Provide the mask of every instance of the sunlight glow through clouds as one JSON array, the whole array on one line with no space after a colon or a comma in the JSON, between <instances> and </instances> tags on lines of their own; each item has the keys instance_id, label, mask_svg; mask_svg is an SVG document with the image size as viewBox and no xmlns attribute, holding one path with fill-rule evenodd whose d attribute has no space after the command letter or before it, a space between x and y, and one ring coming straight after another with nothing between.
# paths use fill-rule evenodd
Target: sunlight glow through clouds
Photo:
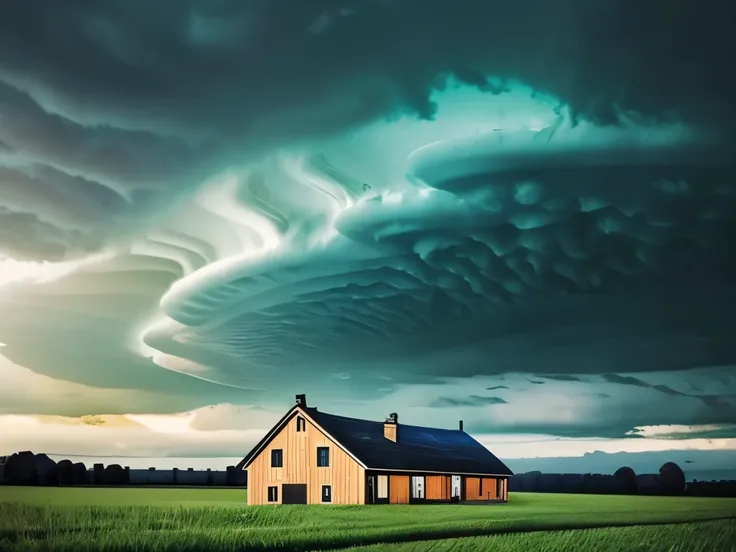
<instances>
[{"instance_id":1,"label":"sunlight glow through clouds","mask_svg":"<svg viewBox=\"0 0 736 552\"><path fill-rule=\"evenodd\" d=\"M10 285L27 283L42 284L53 282L71 274L83 267L108 259L115 255L111 252L106 252L81 259L72 261L52 262L21 261L8 257L0 257L0 288Z\"/></svg>"},{"instance_id":2,"label":"sunlight glow through clouds","mask_svg":"<svg viewBox=\"0 0 736 552\"><path fill-rule=\"evenodd\" d=\"M10 452L22 444L37 451L60 452L74 451L79 454L108 454L107 439L114 436L119 445L117 449L120 454L136 456L169 456L164 451L186 449L188 455L195 457L211 456L211 446L216 446L220 456L241 456L262 437L271 422L243 406L253 426L263 426L258 428L220 429L214 426L203 430L196 427L196 419L207 411L203 409L168 415L103 415L91 417L69 418L58 416L20 415L0 415L0 431L5 437L0 454ZM736 439L684 439L676 441L653 438L629 439L557 438L547 435L505 435L473 434L475 438L502 458L534 458L577 457L597 451L611 454L621 452L631 453L676 450L736 450Z\"/></svg>"},{"instance_id":3,"label":"sunlight glow through clouds","mask_svg":"<svg viewBox=\"0 0 736 552\"><path fill-rule=\"evenodd\" d=\"M673 440L669 439L660 439L655 437L638 439L558 438L545 435L535 437L529 434L516 436L476 435L477 439L497 455L506 458L535 458L575 457L596 451L612 454L622 452L632 453L677 450L736 450L736 439L730 438L712 439L698 438Z\"/></svg>"},{"instance_id":4,"label":"sunlight glow through clouds","mask_svg":"<svg viewBox=\"0 0 736 552\"><path fill-rule=\"evenodd\" d=\"M674 438L681 438L689 434L696 434L706 432L713 432L731 429L736 429L736 424L726 424L712 425L662 425L638 427L628 432L627 435L634 435L650 439L652 438L662 440L666 440ZM736 444L736 439L717 439L711 441L730 441Z\"/></svg>"}]
</instances>

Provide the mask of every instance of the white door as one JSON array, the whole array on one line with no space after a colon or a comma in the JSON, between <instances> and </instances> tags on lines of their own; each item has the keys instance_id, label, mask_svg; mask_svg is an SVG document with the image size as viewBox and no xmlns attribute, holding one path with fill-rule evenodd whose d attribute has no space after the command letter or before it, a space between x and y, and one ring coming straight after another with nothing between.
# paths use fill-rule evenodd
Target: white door
<instances>
[{"instance_id":1,"label":"white door","mask_svg":"<svg viewBox=\"0 0 736 552\"><path fill-rule=\"evenodd\" d=\"M424 499L424 476L412 476L412 498L419 499Z\"/></svg>"},{"instance_id":2,"label":"white door","mask_svg":"<svg viewBox=\"0 0 736 552\"><path fill-rule=\"evenodd\" d=\"M452 492L451 496L460 498L461 494L461 476L457 475L452 475Z\"/></svg>"}]
</instances>

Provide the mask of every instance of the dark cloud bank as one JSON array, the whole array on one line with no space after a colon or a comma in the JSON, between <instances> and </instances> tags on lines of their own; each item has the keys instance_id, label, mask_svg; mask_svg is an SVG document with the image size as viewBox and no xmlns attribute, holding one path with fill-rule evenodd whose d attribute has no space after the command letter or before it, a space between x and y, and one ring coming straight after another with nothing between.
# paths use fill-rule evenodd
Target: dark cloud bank
<instances>
[{"instance_id":1,"label":"dark cloud bank","mask_svg":"<svg viewBox=\"0 0 736 552\"><path fill-rule=\"evenodd\" d=\"M722 16L726 1L593 1L589 2L528 0L518 2L389 0L324 1L266 0L245 3L232 1L176 1L154 6L143 1L5 2L0 30L3 70L17 82L41 79L58 93L59 102L87 117L132 119L130 126L190 127L205 131L241 133L264 112L316 103L327 97L349 94L360 101L352 116L370 116L405 108L430 117L435 107L427 99L440 74L451 72L471 84L487 87L485 76L516 78L561 98L583 116L604 122L614 122L617 107L652 116L673 116L723 127L733 121L735 86L730 74L733 39L727 19Z\"/></svg>"},{"instance_id":2,"label":"dark cloud bank","mask_svg":"<svg viewBox=\"0 0 736 552\"><path fill-rule=\"evenodd\" d=\"M16 203L11 209L38 216L38 222L2 212L2 226L32 233L51 232L44 224L59 226L54 244L43 238L15 247L32 259L58 259L100 247L101 238L139 227L142 213L150 214L178 193L200 182L217 167L277 143L308 140L369 120L408 112L430 119L436 108L429 96L450 74L493 95L505 88L488 84L487 78L517 79L568 104L577 116L605 124L615 123L622 112L646 120L684 120L727 141L733 134L736 90L730 69L733 34L723 12L725 1L559 1L527 0L519 2L388 0L323 1L265 0L251 2L182 0L153 5L146 1L5 1L0 8L0 139L3 150L23 155L23 162L2 185L18 191L21 179L42 187L52 222ZM72 217L84 228L71 230L63 219ZM60 189L68 197L53 202Z\"/></svg>"}]
</instances>

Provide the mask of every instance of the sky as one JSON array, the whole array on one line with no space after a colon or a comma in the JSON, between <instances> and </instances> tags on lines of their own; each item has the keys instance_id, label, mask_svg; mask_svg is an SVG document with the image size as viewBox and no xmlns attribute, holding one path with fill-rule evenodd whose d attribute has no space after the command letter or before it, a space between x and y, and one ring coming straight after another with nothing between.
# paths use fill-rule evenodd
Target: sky
<instances>
[{"instance_id":1,"label":"sky","mask_svg":"<svg viewBox=\"0 0 736 552\"><path fill-rule=\"evenodd\" d=\"M726 0L579 1L391 0L175 0L157 3L139 0L27 0L0 4L0 455L20 450L113 459L128 464L131 458L207 459L242 458L301 393L326 412L378 420L397 411L400 423L451 428L462 418L466 430L504 459L575 458L580 470L595 470L597 451L612 454L698 454L696 462L715 470L733 467L736 448L736 160L734 144L736 82L731 76L734 35L720 11Z\"/></svg>"}]
</instances>

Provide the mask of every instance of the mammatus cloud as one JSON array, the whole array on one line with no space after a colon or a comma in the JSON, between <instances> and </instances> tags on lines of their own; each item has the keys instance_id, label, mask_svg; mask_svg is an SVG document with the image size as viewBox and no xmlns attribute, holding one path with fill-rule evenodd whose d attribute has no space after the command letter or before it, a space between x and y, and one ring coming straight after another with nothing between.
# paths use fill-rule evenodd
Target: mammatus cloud
<instances>
[{"instance_id":1,"label":"mammatus cloud","mask_svg":"<svg viewBox=\"0 0 736 552\"><path fill-rule=\"evenodd\" d=\"M404 418L421 420L451 407L479 431L620 437L635 427L681 424L725 426L736 421L732 400L736 295L733 288L736 197L733 141L735 84L730 78L732 35L717 2L540 2L298 1L208 2L181 0L153 8L141 1L64 4L33 0L0 6L0 339L16 389L62 381L65 393L34 392L6 403L6 412L83 414L172 413L223 402L282 406L296 391L345 398L368 418L386 414L360 409L383 399L414 405Z\"/></svg>"}]
</instances>

